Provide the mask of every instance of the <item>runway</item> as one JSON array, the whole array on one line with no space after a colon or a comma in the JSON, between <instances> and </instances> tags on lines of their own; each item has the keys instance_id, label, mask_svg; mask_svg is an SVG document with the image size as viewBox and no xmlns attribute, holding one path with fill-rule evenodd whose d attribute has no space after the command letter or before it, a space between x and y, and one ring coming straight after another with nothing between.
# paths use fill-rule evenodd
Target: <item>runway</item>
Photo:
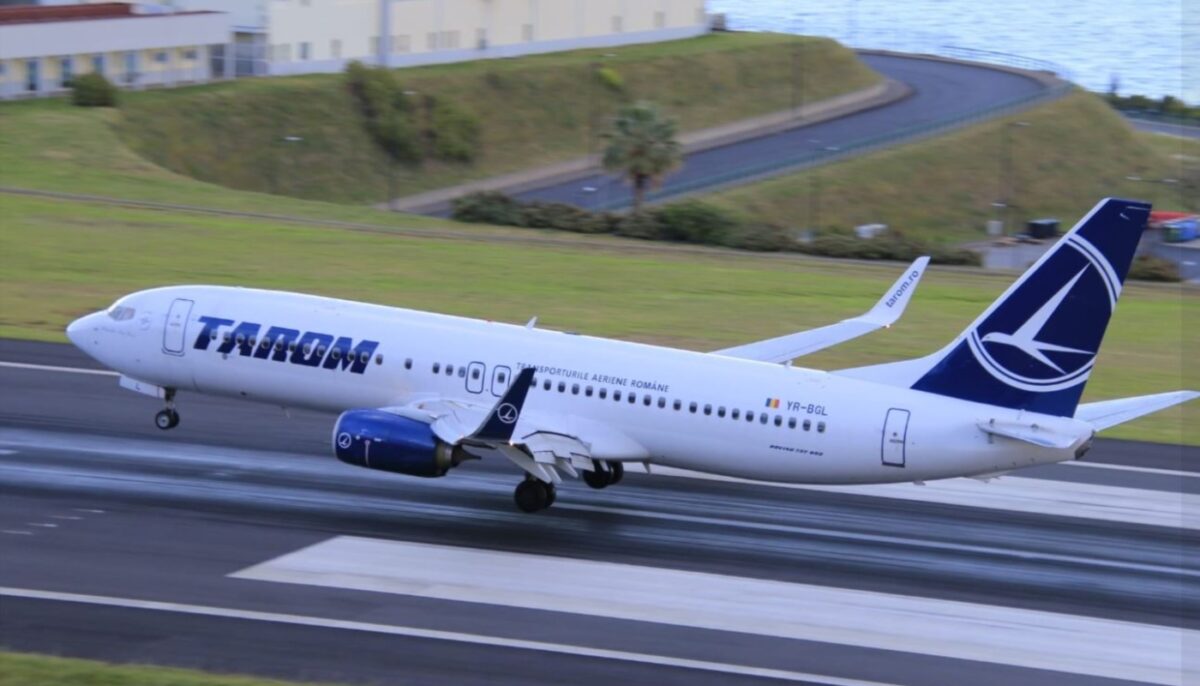
<instances>
[{"instance_id":1,"label":"runway","mask_svg":"<svg viewBox=\"0 0 1200 686\"><path fill-rule=\"evenodd\" d=\"M150 421L157 401L120 390L113 375L72 371L96 367L70 346L0 341L0 581L0 644L15 649L303 679L359 683L485 684L628 683L1037 684L1185 683L1198 677L1200 570L1194 553L1200 543L1200 450L1100 440L1084 465L1057 465L983 484L972 480L850 489L787 488L631 472L620 486L596 492L579 483L565 484L553 509L531 516L513 510L510 491L518 476L507 464L471 463L438 480L412 479L348 467L328 456L329 415L181 395L179 429L160 433Z\"/></svg>"}]
</instances>

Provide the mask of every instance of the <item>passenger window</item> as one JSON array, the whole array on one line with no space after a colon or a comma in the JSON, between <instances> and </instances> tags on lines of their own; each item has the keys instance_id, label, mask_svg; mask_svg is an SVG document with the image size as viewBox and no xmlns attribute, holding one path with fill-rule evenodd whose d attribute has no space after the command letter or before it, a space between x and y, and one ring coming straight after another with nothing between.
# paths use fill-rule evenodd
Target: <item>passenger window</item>
<instances>
[{"instance_id":1,"label":"passenger window","mask_svg":"<svg viewBox=\"0 0 1200 686\"><path fill-rule=\"evenodd\" d=\"M690 413L696 413L698 407L696 402L690 402L689 404L689 408L688 408Z\"/></svg>"},{"instance_id":2,"label":"passenger window","mask_svg":"<svg viewBox=\"0 0 1200 686\"><path fill-rule=\"evenodd\" d=\"M731 417L734 421L740 418L740 410L735 408L731 412Z\"/></svg>"},{"instance_id":3,"label":"passenger window","mask_svg":"<svg viewBox=\"0 0 1200 686\"><path fill-rule=\"evenodd\" d=\"M723 418L726 416L726 410L723 406L719 406L721 407L718 407L717 412L718 417Z\"/></svg>"},{"instance_id":4,"label":"passenger window","mask_svg":"<svg viewBox=\"0 0 1200 686\"><path fill-rule=\"evenodd\" d=\"M627 397L628 401L629 404L633 404L636 403L637 398L637 394L632 392L630 393L629 393Z\"/></svg>"},{"instance_id":5,"label":"passenger window","mask_svg":"<svg viewBox=\"0 0 1200 686\"><path fill-rule=\"evenodd\" d=\"M434 362L432 366L432 373L436 374L440 373L440 369L441 369L440 363L439 363Z\"/></svg>"},{"instance_id":6,"label":"passenger window","mask_svg":"<svg viewBox=\"0 0 1200 686\"><path fill-rule=\"evenodd\" d=\"M335 348L330 352L330 357L335 361L340 359L341 355L341 351L339 348Z\"/></svg>"},{"instance_id":7,"label":"passenger window","mask_svg":"<svg viewBox=\"0 0 1200 686\"><path fill-rule=\"evenodd\" d=\"M795 429L797 424L795 417L790 417L788 420L788 425L789 429Z\"/></svg>"},{"instance_id":8,"label":"passenger window","mask_svg":"<svg viewBox=\"0 0 1200 686\"><path fill-rule=\"evenodd\" d=\"M302 352L304 356L309 356L312 350L311 344L305 344L303 347Z\"/></svg>"},{"instance_id":9,"label":"passenger window","mask_svg":"<svg viewBox=\"0 0 1200 686\"><path fill-rule=\"evenodd\" d=\"M412 368L413 362L411 358L407 358L404 364L404 369L409 370ZM382 356L377 356L377 364L382 362Z\"/></svg>"},{"instance_id":10,"label":"passenger window","mask_svg":"<svg viewBox=\"0 0 1200 686\"><path fill-rule=\"evenodd\" d=\"M454 366L451 364L447 364L445 368L445 374L448 376L453 376L454 370Z\"/></svg>"},{"instance_id":11,"label":"passenger window","mask_svg":"<svg viewBox=\"0 0 1200 686\"><path fill-rule=\"evenodd\" d=\"M477 368L473 368L471 374L472 380L478 380L481 376L481 371Z\"/></svg>"},{"instance_id":12,"label":"passenger window","mask_svg":"<svg viewBox=\"0 0 1200 686\"><path fill-rule=\"evenodd\" d=\"M588 397L592 397L593 395L593 387L589 385L585 389L585 396Z\"/></svg>"},{"instance_id":13,"label":"passenger window","mask_svg":"<svg viewBox=\"0 0 1200 686\"><path fill-rule=\"evenodd\" d=\"M326 354L327 350L326 346L320 344L317 348L317 355L322 357Z\"/></svg>"},{"instance_id":14,"label":"passenger window","mask_svg":"<svg viewBox=\"0 0 1200 686\"><path fill-rule=\"evenodd\" d=\"M229 343L231 339L231 334L227 332L223 335L222 339L224 343Z\"/></svg>"},{"instance_id":15,"label":"passenger window","mask_svg":"<svg viewBox=\"0 0 1200 686\"><path fill-rule=\"evenodd\" d=\"M600 399L606 399L607 395L607 389L603 387L602 386L599 390L598 395Z\"/></svg>"},{"instance_id":16,"label":"passenger window","mask_svg":"<svg viewBox=\"0 0 1200 686\"><path fill-rule=\"evenodd\" d=\"M811 420L805 419L803 423L802 427L804 431L809 431L811 428Z\"/></svg>"},{"instance_id":17,"label":"passenger window","mask_svg":"<svg viewBox=\"0 0 1200 686\"><path fill-rule=\"evenodd\" d=\"M673 402L673 409L677 411L681 409L682 405L680 400L676 398Z\"/></svg>"},{"instance_id":18,"label":"passenger window","mask_svg":"<svg viewBox=\"0 0 1200 686\"><path fill-rule=\"evenodd\" d=\"M507 377L505 373L502 372L497 375L497 383L502 384L506 383ZM536 380L531 376L531 385L536 385Z\"/></svg>"},{"instance_id":19,"label":"passenger window","mask_svg":"<svg viewBox=\"0 0 1200 686\"><path fill-rule=\"evenodd\" d=\"M246 338L245 338L244 334L238 334L236 338L236 342L239 346L245 343Z\"/></svg>"},{"instance_id":20,"label":"passenger window","mask_svg":"<svg viewBox=\"0 0 1200 686\"><path fill-rule=\"evenodd\" d=\"M745 415L746 421L749 422L753 422L754 418L755 415L753 411L747 411Z\"/></svg>"},{"instance_id":21,"label":"passenger window","mask_svg":"<svg viewBox=\"0 0 1200 686\"><path fill-rule=\"evenodd\" d=\"M282 351L284 346L283 338L280 338L275 341L274 348L277 351Z\"/></svg>"},{"instance_id":22,"label":"passenger window","mask_svg":"<svg viewBox=\"0 0 1200 686\"><path fill-rule=\"evenodd\" d=\"M760 417L759 418L760 424L767 424L769 418L767 414L763 413L758 416Z\"/></svg>"},{"instance_id":23,"label":"passenger window","mask_svg":"<svg viewBox=\"0 0 1200 686\"><path fill-rule=\"evenodd\" d=\"M643 405L648 407L652 404L652 400L651 396L647 394L647 395L643 396Z\"/></svg>"},{"instance_id":24,"label":"passenger window","mask_svg":"<svg viewBox=\"0 0 1200 686\"><path fill-rule=\"evenodd\" d=\"M820 433L824 433L826 428L826 425L824 421L818 422L816 430Z\"/></svg>"},{"instance_id":25,"label":"passenger window","mask_svg":"<svg viewBox=\"0 0 1200 686\"><path fill-rule=\"evenodd\" d=\"M577 395L579 394L580 386L577 384L573 384L571 388L571 391L572 395Z\"/></svg>"},{"instance_id":26,"label":"passenger window","mask_svg":"<svg viewBox=\"0 0 1200 686\"><path fill-rule=\"evenodd\" d=\"M712 411L712 408L710 404L706 404L703 409L703 413L706 415L711 415Z\"/></svg>"},{"instance_id":27,"label":"passenger window","mask_svg":"<svg viewBox=\"0 0 1200 686\"><path fill-rule=\"evenodd\" d=\"M459 367L457 371L457 376L460 378L465 378L466 374L466 369L462 367Z\"/></svg>"},{"instance_id":28,"label":"passenger window","mask_svg":"<svg viewBox=\"0 0 1200 686\"><path fill-rule=\"evenodd\" d=\"M375 358L376 365L382 365L383 361L383 357L382 354L377 354ZM410 358L406 363L406 369L411 369L412 362Z\"/></svg>"},{"instance_id":29,"label":"passenger window","mask_svg":"<svg viewBox=\"0 0 1200 686\"><path fill-rule=\"evenodd\" d=\"M657 404L659 408L665 408L666 406L666 398L664 397L659 397L658 400Z\"/></svg>"},{"instance_id":30,"label":"passenger window","mask_svg":"<svg viewBox=\"0 0 1200 686\"><path fill-rule=\"evenodd\" d=\"M778 427L782 426L782 418L780 415L776 415L773 422L776 427Z\"/></svg>"},{"instance_id":31,"label":"passenger window","mask_svg":"<svg viewBox=\"0 0 1200 686\"><path fill-rule=\"evenodd\" d=\"M543 383L543 387L545 391L550 391L552 386L552 382L548 379L546 379Z\"/></svg>"},{"instance_id":32,"label":"passenger window","mask_svg":"<svg viewBox=\"0 0 1200 686\"><path fill-rule=\"evenodd\" d=\"M563 393L564 393L566 389L566 385L565 382L560 381L557 386L557 388L558 392Z\"/></svg>"},{"instance_id":33,"label":"passenger window","mask_svg":"<svg viewBox=\"0 0 1200 686\"><path fill-rule=\"evenodd\" d=\"M288 343L287 347L289 352L293 352L295 351L297 347L297 343L294 341L292 341Z\"/></svg>"},{"instance_id":34,"label":"passenger window","mask_svg":"<svg viewBox=\"0 0 1200 686\"><path fill-rule=\"evenodd\" d=\"M614 390L613 395L613 397L614 401L619 402L621 399L622 395L620 390Z\"/></svg>"}]
</instances>

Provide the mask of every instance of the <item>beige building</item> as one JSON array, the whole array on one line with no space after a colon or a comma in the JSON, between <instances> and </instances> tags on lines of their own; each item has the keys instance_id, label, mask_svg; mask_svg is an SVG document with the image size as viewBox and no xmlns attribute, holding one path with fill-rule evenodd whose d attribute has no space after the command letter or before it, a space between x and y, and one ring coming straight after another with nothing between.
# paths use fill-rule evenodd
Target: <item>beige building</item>
<instances>
[{"instance_id":1,"label":"beige building","mask_svg":"<svg viewBox=\"0 0 1200 686\"><path fill-rule=\"evenodd\" d=\"M210 79L209 45L227 43L230 33L229 15L207 11L163 13L154 9L121 3L95 3L83 5L51 6L0 6L0 99L41 96L64 91L74 77L91 72L101 72L116 84L128 87L152 87L204 82Z\"/></svg>"},{"instance_id":2,"label":"beige building","mask_svg":"<svg viewBox=\"0 0 1200 686\"><path fill-rule=\"evenodd\" d=\"M231 13L237 36L236 74L286 74L340 71L350 59L380 63L381 47L386 53L386 64L395 67L657 41L696 36L708 30L704 0L168 0L175 8L220 10Z\"/></svg>"}]
</instances>

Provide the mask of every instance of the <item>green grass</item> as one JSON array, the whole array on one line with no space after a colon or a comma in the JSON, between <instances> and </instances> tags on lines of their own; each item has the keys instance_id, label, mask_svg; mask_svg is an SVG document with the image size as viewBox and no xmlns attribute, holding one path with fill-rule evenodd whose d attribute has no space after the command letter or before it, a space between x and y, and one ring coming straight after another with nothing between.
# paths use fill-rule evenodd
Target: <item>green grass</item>
<instances>
[{"instance_id":1,"label":"green grass","mask_svg":"<svg viewBox=\"0 0 1200 686\"><path fill-rule=\"evenodd\" d=\"M827 39L750 33L718 34L666 43L404 69L396 72L404 88L450 100L477 117L482 126L481 154L473 164L427 163L424 168L399 173L399 194L404 195L580 157L599 148L589 135L602 129L622 102L651 99L680 121L682 131L695 130L789 108L793 99L793 81L804 86L799 97L811 102L875 84L880 77L855 58L852 52ZM364 131L339 75L311 75L291 78L246 80L214 86L125 94L120 117L112 122L127 145L148 159L177 172L230 187L341 202L380 202L387 191L386 165ZM596 63L619 73L624 88L619 92L604 84L594 73ZM794 79L795 65L803 65L804 79ZM300 136L301 142L282 142L283 136Z\"/></svg>"},{"instance_id":2,"label":"green grass","mask_svg":"<svg viewBox=\"0 0 1200 686\"><path fill-rule=\"evenodd\" d=\"M116 296L148 286L195 282L279 288L520 323L537 314L545 327L701 349L712 349L836 321L866 309L896 276L899 266L826 261L793 256L765 256L717 251L706 253L638 250L642 244L612 240L576 248L417 238L170 212L0 195L0 216L7 218L0 239L0 336L63 341L62 329L75 316L107 306ZM1184 321L1200 315L1200 294L1193 289L1129 284L1087 392L1091 399L1169 390L1197 384L1184 378ZM904 321L891 329L804 359L804 366L838 368L917 356L944 344L986 306L1012 278L971 271L935 268L926 278ZM1196 403L1124 426L1110 435L1163 441L1200 443L1195 430L1183 437L1183 426L1200 421Z\"/></svg>"},{"instance_id":3,"label":"green grass","mask_svg":"<svg viewBox=\"0 0 1200 686\"><path fill-rule=\"evenodd\" d=\"M903 233L944 244L983 239L986 220L996 217L992 203L1000 197L1002 148L1005 128L1011 135L1013 193L1011 226L1021 227L1030 218L1058 217L1068 226L1104 196L1130 196L1152 200L1159 209L1178 209L1185 200L1178 186L1130 181L1125 177L1180 178L1180 163L1170 152L1200 153L1199 143L1136 134L1108 105L1094 95L1081 91L1007 118L979 124L959 132L860 157L812 171L793 174L711 195L708 200L753 218L791 227L806 226L813 214L813 184L820 189L820 226L847 228L866 223L884 223Z\"/></svg>"},{"instance_id":4,"label":"green grass","mask_svg":"<svg viewBox=\"0 0 1200 686\"><path fill-rule=\"evenodd\" d=\"M257 678L211 674L190 670L153 666L131 665L114 665L95 661L0 651L0 686L285 686L296 683Z\"/></svg>"}]
</instances>

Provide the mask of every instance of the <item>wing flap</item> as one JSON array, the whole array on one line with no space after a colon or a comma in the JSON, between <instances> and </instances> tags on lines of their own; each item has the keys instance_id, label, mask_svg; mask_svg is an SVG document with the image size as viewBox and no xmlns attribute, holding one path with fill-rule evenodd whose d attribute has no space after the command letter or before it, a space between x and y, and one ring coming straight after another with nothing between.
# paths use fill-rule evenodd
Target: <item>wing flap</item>
<instances>
[{"instance_id":1,"label":"wing flap","mask_svg":"<svg viewBox=\"0 0 1200 686\"><path fill-rule=\"evenodd\" d=\"M713 352L719 355L768 362L782 363L853 339L891 325L899 319L916 289L929 261L929 257L919 257L897 280L871 309L862 315L827 326L725 349Z\"/></svg>"}]
</instances>

